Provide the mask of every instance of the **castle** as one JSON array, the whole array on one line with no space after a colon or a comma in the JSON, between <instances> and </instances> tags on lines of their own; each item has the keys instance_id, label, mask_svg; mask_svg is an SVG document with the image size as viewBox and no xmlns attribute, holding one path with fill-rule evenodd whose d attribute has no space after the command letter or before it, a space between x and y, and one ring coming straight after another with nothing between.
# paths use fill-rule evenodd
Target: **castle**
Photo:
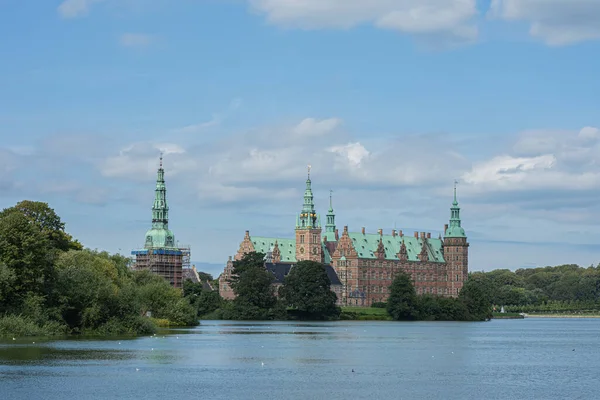
<instances>
[{"instance_id":1,"label":"castle","mask_svg":"<svg viewBox=\"0 0 600 400\"><path fill-rule=\"evenodd\" d=\"M311 260L324 264L332 281L332 290L336 292L339 305L352 306L370 306L376 302L386 302L390 285L398 272L403 271L410 275L418 294L431 294L456 298L468 276L468 243L461 221L455 185L449 223L444 226L444 237L432 238L430 233L414 232L414 236L407 236L401 231L392 230L390 234L384 234L381 228L376 234L366 232L364 227L358 232L350 232L345 225L340 235L336 226L331 197L324 233L321 225L320 216L315 209L309 168L302 210L297 216L295 230L295 239L252 236L247 230L235 256L229 258L224 271L219 278L219 292L224 299L233 299L235 295L228 283L233 270L233 260L239 260L247 253L254 251L266 254L265 267L275 275L275 285L281 285L286 274L298 261Z\"/></svg>"}]
</instances>

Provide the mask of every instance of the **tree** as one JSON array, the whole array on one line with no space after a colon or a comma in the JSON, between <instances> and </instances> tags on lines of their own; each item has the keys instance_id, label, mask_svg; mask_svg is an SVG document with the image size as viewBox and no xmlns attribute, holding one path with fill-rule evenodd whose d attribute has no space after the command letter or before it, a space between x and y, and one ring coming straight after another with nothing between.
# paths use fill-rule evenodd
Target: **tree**
<instances>
[{"instance_id":1,"label":"tree","mask_svg":"<svg viewBox=\"0 0 600 400\"><path fill-rule=\"evenodd\" d=\"M48 238L22 213L13 212L7 214L3 213L0 219L0 262L10 269L14 275L14 285L12 289L17 298L22 300L25 294L29 292L42 295L48 294L51 290L54 274L53 262L56 255L52 251ZM12 303L17 306L19 300Z\"/></svg>"},{"instance_id":2,"label":"tree","mask_svg":"<svg viewBox=\"0 0 600 400\"><path fill-rule=\"evenodd\" d=\"M330 290L331 283L324 265L320 263L312 261L301 261L292 268L279 292L281 297L285 300L286 304L296 310L301 319L308 319L317 320L335 318L339 317L341 309L336 306L337 297L335 293Z\"/></svg>"},{"instance_id":3,"label":"tree","mask_svg":"<svg viewBox=\"0 0 600 400\"><path fill-rule=\"evenodd\" d=\"M200 317L210 313L218 309L222 304L222 299L218 292L204 289L202 282L195 283L188 279L183 283L183 291L184 297L188 298L190 302L196 307L198 316Z\"/></svg>"},{"instance_id":4,"label":"tree","mask_svg":"<svg viewBox=\"0 0 600 400\"><path fill-rule=\"evenodd\" d=\"M27 200L23 200L12 207L4 209L0 214L0 219L10 214L15 213L21 214L31 221L48 239L52 247L64 251L71 249L80 250L84 247L78 241L73 239L72 236L65 232L65 225L60 218L55 212L47 203Z\"/></svg>"},{"instance_id":5,"label":"tree","mask_svg":"<svg viewBox=\"0 0 600 400\"><path fill-rule=\"evenodd\" d=\"M466 306L468 313L468 319L474 321L483 321L491 319L492 315L492 309L490 296L485 292L484 288L478 280L470 277L464 285L459 294L459 300Z\"/></svg>"},{"instance_id":6,"label":"tree","mask_svg":"<svg viewBox=\"0 0 600 400\"><path fill-rule=\"evenodd\" d=\"M390 295L387 302L387 312L396 320L415 320L418 316L418 308L416 292L409 275L404 272L399 272L390 287Z\"/></svg>"},{"instance_id":7,"label":"tree","mask_svg":"<svg viewBox=\"0 0 600 400\"><path fill-rule=\"evenodd\" d=\"M275 296L273 287L274 277L271 273L267 271L264 265L264 254L257 252L251 252L244 255L242 259L233 262L233 269L232 276L229 282L236 296L233 302L233 319L252 320L270 319L277 304L277 300Z\"/></svg>"}]
</instances>

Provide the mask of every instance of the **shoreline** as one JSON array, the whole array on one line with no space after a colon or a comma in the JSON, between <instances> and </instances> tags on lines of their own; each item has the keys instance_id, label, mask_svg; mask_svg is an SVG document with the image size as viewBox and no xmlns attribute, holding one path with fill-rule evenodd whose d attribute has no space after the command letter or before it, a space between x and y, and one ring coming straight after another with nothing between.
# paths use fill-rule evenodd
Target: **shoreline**
<instances>
[{"instance_id":1,"label":"shoreline","mask_svg":"<svg viewBox=\"0 0 600 400\"><path fill-rule=\"evenodd\" d=\"M525 318L600 318L600 314L581 315L567 314L527 314L526 313Z\"/></svg>"}]
</instances>

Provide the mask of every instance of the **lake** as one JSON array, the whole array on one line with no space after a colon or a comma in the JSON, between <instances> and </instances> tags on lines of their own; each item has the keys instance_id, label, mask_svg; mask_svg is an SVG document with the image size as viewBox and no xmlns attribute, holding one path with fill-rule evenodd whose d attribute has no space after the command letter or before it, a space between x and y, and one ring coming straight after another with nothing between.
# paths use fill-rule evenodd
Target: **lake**
<instances>
[{"instance_id":1,"label":"lake","mask_svg":"<svg viewBox=\"0 0 600 400\"><path fill-rule=\"evenodd\" d=\"M524 320L494 320L486 323L368 322L301 323L283 322L251 323L223 321L203 321L201 326L191 329L169 330L152 337L103 339L82 338L63 340L21 339L0 341L0 399L87 399L327 399L597 399L600 392L600 319L547 319L529 318Z\"/></svg>"}]
</instances>

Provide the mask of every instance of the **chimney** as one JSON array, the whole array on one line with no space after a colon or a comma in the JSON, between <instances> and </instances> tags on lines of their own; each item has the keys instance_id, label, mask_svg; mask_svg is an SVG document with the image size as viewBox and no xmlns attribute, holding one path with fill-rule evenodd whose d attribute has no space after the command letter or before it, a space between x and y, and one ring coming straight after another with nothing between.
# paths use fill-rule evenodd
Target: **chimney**
<instances>
[{"instance_id":1,"label":"chimney","mask_svg":"<svg viewBox=\"0 0 600 400\"><path fill-rule=\"evenodd\" d=\"M392 231L392 236L395 237L396 237L396 231L394 228Z\"/></svg>"},{"instance_id":2,"label":"chimney","mask_svg":"<svg viewBox=\"0 0 600 400\"><path fill-rule=\"evenodd\" d=\"M445 224L444 227L444 236L445 234L448 229L448 224Z\"/></svg>"},{"instance_id":3,"label":"chimney","mask_svg":"<svg viewBox=\"0 0 600 400\"><path fill-rule=\"evenodd\" d=\"M401 237L405 236L403 234L403 232L401 229L399 232L399 236Z\"/></svg>"},{"instance_id":4,"label":"chimney","mask_svg":"<svg viewBox=\"0 0 600 400\"><path fill-rule=\"evenodd\" d=\"M338 229L335 229L335 237L336 241L339 240L339 234Z\"/></svg>"},{"instance_id":5,"label":"chimney","mask_svg":"<svg viewBox=\"0 0 600 400\"><path fill-rule=\"evenodd\" d=\"M228 261L232 261L232 256L229 256L228 259Z\"/></svg>"},{"instance_id":6,"label":"chimney","mask_svg":"<svg viewBox=\"0 0 600 400\"><path fill-rule=\"evenodd\" d=\"M365 232L365 227L362 227L361 230L361 231L364 236Z\"/></svg>"},{"instance_id":7,"label":"chimney","mask_svg":"<svg viewBox=\"0 0 600 400\"><path fill-rule=\"evenodd\" d=\"M425 232L421 232L421 239L424 240L426 236Z\"/></svg>"},{"instance_id":8,"label":"chimney","mask_svg":"<svg viewBox=\"0 0 600 400\"><path fill-rule=\"evenodd\" d=\"M348 233L348 226L344 226L344 233Z\"/></svg>"},{"instance_id":9,"label":"chimney","mask_svg":"<svg viewBox=\"0 0 600 400\"><path fill-rule=\"evenodd\" d=\"M249 238L249 230L246 230L245 233L245 238Z\"/></svg>"},{"instance_id":10,"label":"chimney","mask_svg":"<svg viewBox=\"0 0 600 400\"><path fill-rule=\"evenodd\" d=\"M415 231L414 233L414 237L418 239L419 237L419 232Z\"/></svg>"},{"instance_id":11,"label":"chimney","mask_svg":"<svg viewBox=\"0 0 600 400\"><path fill-rule=\"evenodd\" d=\"M378 228L378 233L381 237L382 236L382 232L383 233L381 228L379 230Z\"/></svg>"},{"instance_id":12,"label":"chimney","mask_svg":"<svg viewBox=\"0 0 600 400\"><path fill-rule=\"evenodd\" d=\"M430 239L431 238L431 234L429 231L427 234L427 239Z\"/></svg>"},{"instance_id":13,"label":"chimney","mask_svg":"<svg viewBox=\"0 0 600 400\"><path fill-rule=\"evenodd\" d=\"M325 235L323 239L323 242L327 242L327 236Z\"/></svg>"}]
</instances>

